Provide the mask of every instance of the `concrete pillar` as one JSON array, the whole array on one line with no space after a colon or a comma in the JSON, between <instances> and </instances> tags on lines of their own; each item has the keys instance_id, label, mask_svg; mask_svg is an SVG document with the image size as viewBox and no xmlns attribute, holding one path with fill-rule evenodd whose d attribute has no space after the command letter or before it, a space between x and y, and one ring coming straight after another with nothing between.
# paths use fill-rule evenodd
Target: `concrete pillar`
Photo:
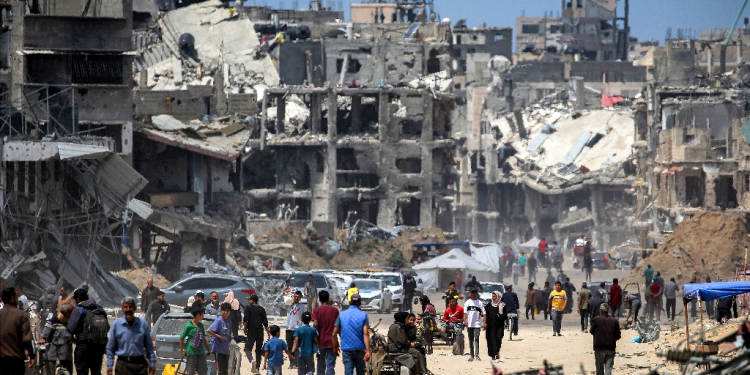
<instances>
[{"instance_id":1,"label":"concrete pillar","mask_svg":"<svg viewBox=\"0 0 750 375\"><path fill-rule=\"evenodd\" d=\"M435 225L433 205L434 196L433 191L433 150L428 146L422 143L421 150L421 163L423 183L421 190L420 213L420 226L424 228L425 227ZM424 131L422 135L424 138Z\"/></svg>"},{"instance_id":2,"label":"concrete pillar","mask_svg":"<svg viewBox=\"0 0 750 375\"><path fill-rule=\"evenodd\" d=\"M388 138L389 133L388 128L390 120L389 117L389 96L387 92L381 91L379 95L378 106L378 120L379 126L378 128L380 143L386 143L391 141Z\"/></svg>"},{"instance_id":3,"label":"concrete pillar","mask_svg":"<svg viewBox=\"0 0 750 375\"><path fill-rule=\"evenodd\" d=\"M328 176L327 177L328 184L327 193L327 198L328 216L327 221L336 224L337 222L338 205L337 192L337 176L336 172L337 166L336 138L337 134L337 94L334 88L329 88L328 93L328 111L327 156L326 160L327 164L326 168ZM320 116L320 105L316 110Z\"/></svg>"},{"instance_id":4,"label":"concrete pillar","mask_svg":"<svg viewBox=\"0 0 750 375\"><path fill-rule=\"evenodd\" d=\"M266 90L263 97L262 101L261 118L260 130L261 150L265 149L266 136L267 132L266 125L268 119L267 114L267 110L269 97L268 91Z\"/></svg>"},{"instance_id":5,"label":"concrete pillar","mask_svg":"<svg viewBox=\"0 0 750 375\"><path fill-rule=\"evenodd\" d=\"M203 158L201 154L194 153L190 153L190 157L192 174L192 191L199 194L198 204L195 207L195 212L202 214L204 213L204 197L203 174Z\"/></svg>"},{"instance_id":6,"label":"concrete pillar","mask_svg":"<svg viewBox=\"0 0 750 375\"><path fill-rule=\"evenodd\" d=\"M311 103L310 110L311 128L313 134L317 134L321 132L321 118L322 98L322 94L316 93L311 94ZM332 107L336 107L335 102ZM329 129L331 125L329 120Z\"/></svg>"},{"instance_id":7,"label":"concrete pillar","mask_svg":"<svg viewBox=\"0 0 750 375\"><path fill-rule=\"evenodd\" d=\"M471 228L471 240L476 241L478 241L479 235L480 227L478 224L478 215L476 211L471 211L469 214L469 219L472 223Z\"/></svg>"},{"instance_id":8,"label":"concrete pillar","mask_svg":"<svg viewBox=\"0 0 750 375\"><path fill-rule=\"evenodd\" d=\"M350 115L351 113L351 133L357 133L362 130L361 117L361 111L362 95L352 95L352 105Z\"/></svg>"},{"instance_id":9,"label":"concrete pillar","mask_svg":"<svg viewBox=\"0 0 750 375\"><path fill-rule=\"evenodd\" d=\"M396 225L396 220L397 200L393 194L388 194L385 198L378 200L378 221L376 224L381 227L392 227Z\"/></svg>"},{"instance_id":10,"label":"concrete pillar","mask_svg":"<svg viewBox=\"0 0 750 375\"><path fill-rule=\"evenodd\" d=\"M283 134L284 132L285 109L286 103L284 96L279 96L277 99L277 116L275 126L275 132L278 136L278 134Z\"/></svg>"},{"instance_id":11,"label":"concrete pillar","mask_svg":"<svg viewBox=\"0 0 750 375\"><path fill-rule=\"evenodd\" d=\"M141 238L139 230L139 222L135 221L131 221L131 224L129 230L131 249L130 254L137 256L142 255L139 250L141 249L141 245L140 240ZM145 263L145 258L144 261Z\"/></svg>"},{"instance_id":12,"label":"concrete pillar","mask_svg":"<svg viewBox=\"0 0 750 375\"><path fill-rule=\"evenodd\" d=\"M434 104L432 95L428 93L423 94L424 110L424 117L422 125L421 141L433 141L433 121L434 117L433 110L433 106Z\"/></svg>"}]
</instances>

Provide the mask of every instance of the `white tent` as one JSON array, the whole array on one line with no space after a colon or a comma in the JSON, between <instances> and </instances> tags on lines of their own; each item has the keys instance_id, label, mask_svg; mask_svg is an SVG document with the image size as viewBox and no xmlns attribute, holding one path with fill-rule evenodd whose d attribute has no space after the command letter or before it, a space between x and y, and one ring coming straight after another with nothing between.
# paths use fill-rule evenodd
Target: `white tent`
<instances>
[{"instance_id":1,"label":"white tent","mask_svg":"<svg viewBox=\"0 0 750 375\"><path fill-rule=\"evenodd\" d=\"M499 269L499 260L503 254L501 245L497 244L481 243L471 243L470 248L473 258L487 265L491 266L491 269L495 270Z\"/></svg>"},{"instance_id":2,"label":"white tent","mask_svg":"<svg viewBox=\"0 0 750 375\"><path fill-rule=\"evenodd\" d=\"M538 249L540 241L538 238L534 237L533 238L526 242L522 244L517 245L518 250L519 249Z\"/></svg>"},{"instance_id":3,"label":"white tent","mask_svg":"<svg viewBox=\"0 0 750 375\"><path fill-rule=\"evenodd\" d=\"M423 263L414 266L413 269L417 271L423 282L424 287L430 289L447 288L448 284L455 279L456 272L460 271L465 278L469 273L477 277L477 281L497 281L498 277L497 273L492 267L481 262L464 253L459 249L453 249L442 255Z\"/></svg>"}]
</instances>

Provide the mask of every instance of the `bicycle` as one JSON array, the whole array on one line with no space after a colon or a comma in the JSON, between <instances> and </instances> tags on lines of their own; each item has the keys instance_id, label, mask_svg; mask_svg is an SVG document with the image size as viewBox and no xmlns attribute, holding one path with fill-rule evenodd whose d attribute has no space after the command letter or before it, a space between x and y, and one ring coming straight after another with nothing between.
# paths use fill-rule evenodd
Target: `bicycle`
<instances>
[{"instance_id":1,"label":"bicycle","mask_svg":"<svg viewBox=\"0 0 750 375\"><path fill-rule=\"evenodd\" d=\"M517 325L518 314L517 311L515 312L510 312L507 314L507 318L509 334L509 340L512 341L513 333L513 329L514 323Z\"/></svg>"}]
</instances>

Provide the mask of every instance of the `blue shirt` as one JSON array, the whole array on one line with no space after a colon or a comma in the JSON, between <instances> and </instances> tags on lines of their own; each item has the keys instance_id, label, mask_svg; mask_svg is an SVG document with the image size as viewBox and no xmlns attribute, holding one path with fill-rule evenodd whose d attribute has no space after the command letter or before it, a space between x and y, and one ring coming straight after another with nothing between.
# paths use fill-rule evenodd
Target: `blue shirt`
<instances>
[{"instance_id":1,"label":"blue shirt","mask_svg":"<svg viewBox=\"0 0 750 375\"><path fill-rule=\"evenodd\" d=\"M295 330L294 335L295 338L299 338L299 356L311 356L317 352L317 349L314 343L314 338L318 337L318 333L316 329L308 325L303 325Z\"/></svg>"},{"instance_id":2,"label":"blue shirt","mask_svg":"<svg viewBox=\"0 0 750 375\"><path fill-rule=\"evenodd\" d=\"M284 361L284 350L288 349L287 344L282 340L277 337L273 337L268 341L267 341L263 348L268 354L268 366L282 366Z\"/></svg>"},{"instance_id":3,"label":"blue shirt","mask_svg":"<svg viewBox=\"0 0 750 375\"><path fill-rule=\"evenodd\" d=\"M131 357L147 355L150 363L150 367L155 367L156 361L156 357L150 332L149 324L143 318L136 318L131 325L126 321L125 317L121 317L112 324L106 349L107 361L106 365L109 370L113 367L114 359L114 355Z\"/></svg>"},{"instance_id":4,"label":"blue shirt","mask_svg":"<svg viewBox=\"0 0 750 375\"><path fill-rule=\"evenodd\" d=\"M209 328L211 331L217 334L226 338L226 342L216 338L212 339L211 353L217 353L222 354L229 355L229 348L230 342L232 338L231 336L232 332L231 330L232 324L231 319L225 320L219 316L211 325Z\"/></svg>"},{"instance_id":5,"label":"blue shirt","mask_svg":"<svg viewBox=\"0 0 750 375\"><path fill-rule=\"evenodd\" d=\"M334 325L334 326L339 328L341 332L341 350L345 351L360 350L365 350L364 333L363 329L365 325L369 326L369 320L368 315L356 306L351 306L340 313Z\"/></svg>"}]
</instances>

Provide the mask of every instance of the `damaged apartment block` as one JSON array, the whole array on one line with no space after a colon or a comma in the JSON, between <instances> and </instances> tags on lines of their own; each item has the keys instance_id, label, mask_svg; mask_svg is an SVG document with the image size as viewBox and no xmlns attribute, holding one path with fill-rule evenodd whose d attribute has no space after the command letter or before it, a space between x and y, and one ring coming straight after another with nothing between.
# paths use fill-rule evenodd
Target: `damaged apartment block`
<instances>
[{"instance_id":1,"label":"damaged apartment block","mask_svg":"<svg viewBox=\"0 0 750 375\"><path fill-rule=\"evenodd\" d=\"M450 206L452 199L450 168L454 143L450 138L450 114L453 107L453 97L439 92L407 88L374 89L362 88L297 88L270 88L263 102L261 138L250 141L251 152L243 162L243 186L252 198L255 207L264 208L264 214L273 215L272 210L281 207L293 210L296 219L309 220L322 226L339 227L360 219L385 227L400 225L426 226L442 224L449 228L452 221Z\"/></svg>"},{"instance_id":2,"label":"damaged apartment block","mask_svg":"<svg viewBox=\"0 0 750 375\"><path fill-rule=\"evenodd\" d=\"M68 0L51 3L8 1L0 4L3 26L0 37L0 134L3 138L0 180L0 242L4 250L0 256L0 279L11 285L21 286L29 296L41 295L49 285L73 287L88 283L92 296L105 303L117 303L123 297L138 292L134 285L109 273L122 269L129 259L127 233L131 230L132 216L127 207L146 184L146 180L129 165L132 157L132 108L130 76L131 66L132 4L130 0L116 1L89 7L85 1Z\"/></svg>"}]
</instances>

